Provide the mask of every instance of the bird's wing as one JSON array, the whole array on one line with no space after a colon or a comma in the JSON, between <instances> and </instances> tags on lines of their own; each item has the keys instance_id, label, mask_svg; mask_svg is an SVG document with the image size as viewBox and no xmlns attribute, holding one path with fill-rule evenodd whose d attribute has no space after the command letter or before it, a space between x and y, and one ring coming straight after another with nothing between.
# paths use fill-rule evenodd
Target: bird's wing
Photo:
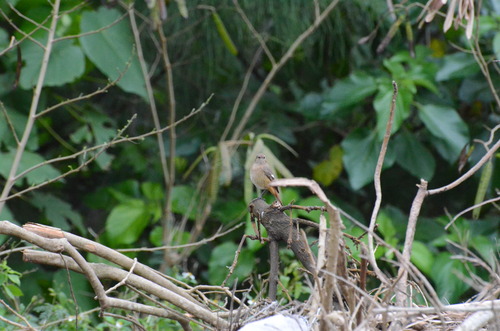
<instances>
[{"instance_id":1,"label":"bird's wing","mask_svg":"<svg viewBox=\"0 0 500 331\"><path fill-rule=\"evenodd\" d=\"M276 178L273 173L272 173L270 169L264 169L264 172L267 178L271 181L275 180ZM279 190L278 187L275 187L276 190L279 194Z\"/></svg>"}]
</instances>

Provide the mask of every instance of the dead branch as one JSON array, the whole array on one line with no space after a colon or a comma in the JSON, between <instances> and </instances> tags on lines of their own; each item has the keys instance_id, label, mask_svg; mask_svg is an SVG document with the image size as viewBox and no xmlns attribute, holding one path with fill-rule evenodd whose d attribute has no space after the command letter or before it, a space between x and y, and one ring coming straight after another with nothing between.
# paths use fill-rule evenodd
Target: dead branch
<instances>
[{"instance_id":1,"label":"dead branch","mask_svg":"<svg viewBox=\"0 0 500 331\"><path fill-rule=\"evenodd\" d=\"M30 223L23 228L6 221L0 221L0 233L21 238L51 253L25 250L25 260L50 264L55 264L60 267L66 266L72 270L83 273L87 278L96 294L102 310L110 308L119 308L174 319L178 316L164 309L110 297L106 294L101 282L101 276L119 281L126 279L127 285L131 284L170 302L176 306L208 324L217 327L227 328L229 324L196 300L184 289L174 284L156 271L147 266L140 263L135 264L134 272L127 277L128 271L102 265L88 263L76 249L95 254L128 270L133 267L135 261L105 246L90 240L68 233L56 228ZM70 257L58 253L67 253Z\"/></svg>"}]
</instances>

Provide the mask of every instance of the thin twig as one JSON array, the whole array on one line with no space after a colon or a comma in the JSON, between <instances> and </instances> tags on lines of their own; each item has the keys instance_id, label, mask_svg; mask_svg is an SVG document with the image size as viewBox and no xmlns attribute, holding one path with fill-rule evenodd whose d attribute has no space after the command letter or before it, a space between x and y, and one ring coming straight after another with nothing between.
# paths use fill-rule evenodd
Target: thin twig
<instances>
[{"instance_id":1,"label":"thin twig","mask_svg":"<svg viewBox=\"0 0 500 331\"><path fill-rule=\"evenodd\" d=\"M37 82L34 91L27 122L20 142L17 147L13 161L3 190L0 196L0 213L5 205L5 200L8 196L15 182L16 174L19 168L22 156L23 156L27 143L32 131L36 118L36 114L49 62L49 60L52 50L53 42L59 17L59 12L60 0L54 0L52 11L52 20L49 31Z\"/></svg>"},{"instance_id":2,"label":"thin twig","mask_svg":"<svg viewBox=\"0 0 500 331\"><path fill-rule=\"evenodd\" d=\"M410 262L412 247L417 224L418 217L427 192L427 181L421 179L421 183L418 185L418 191L412 204L409 216L402 256L403 261L400 261L401 265L398 271L397 283L395 284L397 302L398 306L406 306L405 301L407 298L407 293L406 289L408 276L408 271L406 267Z\"/></svg>"},{"instance_id":3,"label":"thin twig","mask_svg":"<svg viewBox=\"0 0 500 331\"><path fill-rule=\"evenodd\" d=\"M81 151L68 156L55 158L36 165L22 172L15 177L15 181L23 177L28 173L36 169L46 165L67 160L74 159L80 155L84 155L90 152L97 151L96 153L101 153L108 148L119 143L128 142L141 141L145 138L157 134L157 129L152 131L135 137L124 137L114 140L111 142L106 142ZM57 177L27 188L16 193L3 198L0 197L0 203L2 203L13 198L18 197L26 193L59 180L79 170L90 162L87 161L81 164L77 169L73 169ZM164 132L177 125L185 121L195 115L202 111L211 99L211 95L198 109L194 109L186 116L174 123L174 125L169 125L158 131ZM96 158L92 158L93 161Z\"/></svg>"},{"instance_id":4,"label":"thin twig","mask_svg":"<svg viewBox=\"0 0 500 331\"><path fill-rule=\"evenodd\" d=\"M304 40L308 38L328 16L338 3L340 0L333 0L328 6L314 21L292 44L286 52L276 64L272 68L259 88L251 100L242 118L233 133L231 140L238 140L250 117L253 113L258 103L266 91L269 85L277 73L283 66L293 55L298 47L302 44Z\"/></svg>"},{"instance_id":5,"label":"thin twig","mask_svg":"<svg viewBox=\"0 0 500 331\"><path fill-rule=\"evenodd\" d=\"M482 206L499 201L500 201L500 196L493 198L484 201L467 208L459 213L455 216L453 218L444 228L446 230L460 217L466 213L475 209Z\"/></svg>"},{"instance_id":6,"label":"thin twig","mask_svg":"<svg viewBox=\"0 0 500 331\"><path fill-rule=\"evenodd\" d=\"M144 59L141 40L135 17L135 10L132 3L128 9L130 22L136 46L138 59L140 64L147 93L149 103L154 125L157 131L157 143L159 151L159 156L163 174L163 178L165 183L165 187L168 187L169 181L169 173L166 161L166 155L162 132L159 131L161 127L155 100L147 67L146 59Z\"/></svg>"},{"instance_id":7,"label":"thin twig","mask_svg":"<svg viewBox=\"0 0 500 331\"><path fill-rule=\"evenodd\" d=\"M375 257L373 237L373 233L375 229L378 214L382 199L381 183L380 178L387 149L391 134L396 104L396 100L398 92L398 88L396 82L392 81L393 89L393 94L390 109L389 118L386 125L386 129L374 175L374 183L376 194L376 199L370 221L368 236L368 249L369 253L368 258L374 270L381 281L387 284L388 280L386 276L382 273L378 267Z\"/></svg>"},{"instance_id":8,"label":"thin twig","mask_svg":"<svg viewBox=\"0 0 500 331\"><path fill-rule=\"evenodd\" d=\"M6 119L8 125L16 142L16 143L18 146L20 142L18 136L10 118L3 102L0 102L0 107Z\"/></svg>"},{"instance_id":9,"label":"thin twig","mask_svg":"<svg viewBox=\"0 0 500 331\"><path fill-rule=\"evenodd\" d=\"M427 191L427 195L432 195L440 193L447 191L456 187L469 178L479 170L495 153L500 147L500 138L481 159L468 171L456 180L449 184L442 187L430 190Z\"/></svg>"},{"instance_id":10,"label":"thin twig","mask_svg":"<svg viewBox=\"0 0 500 331\"><path fill-rule=\"evenodd\" d=\"M9 320L0 315L0 319L7 323L20 328L23 330L27 329L30 330L36 330L36 329L32 327L28 320L21 314L20 314L10 307L4 300L0 299L0 304L4 305L9 311L20 319L26 324L24 325L20 324Z\"/></svg>"},{"instance_id":11,"label":"thin twig","mask_svg":"<svg viewBox=\"0 0 500 331\"><path fill-rule=\"evenodd\" d=\"M235 6L238 13L239 13L243 20L254 36L258 41L262 49L263 49L272 65L272 66L276 66L276 61L272 54L268 48L264 40L261 35L256 30L247 16L239 4L238 0L233 0L233 2Z\"/></svg>"},{"instance_id":12,"label":"thin twig","mask_svg":"<svg viewBox=\"0 0 500 331\"><path fill-rule=\"evenodd\" d=\"M117 251L122 252L152 252L160 250L173 249L185 248L192 247L197 247L208 243L220 237L222 237L229 233L230 233L244 225L244 223L240 223L224 232L217 231L215 234L208 238L205 238L199 241L192 243L180 245L176 245L168 246L168 245L150 248L146 247L141 248L121 249L116 249Z\"/></svg>"}]
</instances>

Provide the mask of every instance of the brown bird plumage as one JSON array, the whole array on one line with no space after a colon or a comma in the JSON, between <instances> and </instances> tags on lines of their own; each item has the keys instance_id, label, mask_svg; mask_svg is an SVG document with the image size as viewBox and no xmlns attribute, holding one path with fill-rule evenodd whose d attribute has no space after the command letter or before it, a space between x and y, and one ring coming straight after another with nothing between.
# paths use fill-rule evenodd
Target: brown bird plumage
<instances>
[{"instance_id":1,"label":"brown bird plumage","mask_svg":"<svg viewBox=\"0 0 500 331\"><path fill-rule=\"evenodd\" d=\"M269 165L266 160L266 156L263 154L258 154L254 162L251 167L250 172L250 178L252 182L257 188L259 190L267 190L282 204L279 194L279 188L269 185L272 181L276 179ZM260 196L262 197L263 192Z\"/></svg>"}]
</instances>

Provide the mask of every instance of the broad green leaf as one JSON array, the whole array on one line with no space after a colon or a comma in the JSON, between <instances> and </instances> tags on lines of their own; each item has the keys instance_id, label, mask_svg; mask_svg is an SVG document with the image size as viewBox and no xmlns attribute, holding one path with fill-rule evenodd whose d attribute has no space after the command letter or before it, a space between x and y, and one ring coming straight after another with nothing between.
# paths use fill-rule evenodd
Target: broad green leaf
<instances>
[{"instance_id":1,"label":"broad green leaf","mask_svg":"<svg viewBox=\"0 0 500 331\"><path fill-rule=\"evenodd\" d=\"M13 216L13 215L7 205L4 205L1 211L0 212L0 221L7 220L16 224L18 224L14 221ZM0 236L0 242L5 237L1 236Z\"/></svg>"},{"instance_id":2,"label":"broad green leaf","mask_svg":"<svg viewBox=\"0 0 500 331\"><path fill-rule=\"evenodd\" d=\"M17 285L20 285L20 275L12 273L8 273L7 276L10 282L11 282Z\"/></svg>"},{"instance_id":3,"label":"broad green leaf","mask_svg":"<svg viewBox=\"0 0 500 331\"><path fill-rule=\"evenodd\" d=\"M209 273L210 284L221 284L227 275L236 253L237 249L237 245L231 242L226 242L214 248L210 257L208 274ZM254 267L255 263L255 257L250 250L244 248L238 258L238 262L233 274L226 286L231 286L235 279L238 278L238 282L242 282L250 274Z\"/></svg>"},{"instance_id":4,"label":"broad green leaf","mask_svg":"<svg viewBox=\"0 0 500 331\"><path fill-rule=\"evenodd\" d=\"M24 114L10 108L11 107L6 107L6 111L8 118L14 129L18 139L21 139L28 120L28 117ZM6 118L5 119L5 114L2 110L0 113L0 146L8 147L12 146L14 147L18 145L14 137L14 134L11 129ZM37 126L33 126L32 130L27 143L26 148L31 151L33 151L37 149L39 145L39 132Z\"/></svg>"},{"instance_id":5,"label":"broad green leaf","mask_svg":"<svg viewBox=\"0 0 500 331\"><path fill-rule=\"evenodd\" d=\"M435 144L442 156L451 163L455 162L464 146L469 142L469 134L468 127L453 108L432 104L419 106L419 116L429 131L443 143L441 145L437 140Z\"/></svg>"},{"instance_id":6,"label":"broad green leaf","mask_svg":"<svg viewBox=\"0 0 500 331\"><path fill-rule=\"evenodd\" d=\"M329 158L316 165L313 169L313 179L317 181L321 184L327 186L331 185L338 177L343 170L342 163L342 159L343 153L341 148L338 144L330 148L329 154Z\"/></svg>"},{"instance_id":7,"label":"broad green leaf","mask_svg":"<svg viewBox=\"0 0 500 331\"><path fill-rule=\"evenodd\" d=\"M47 180L52 179L60 175L59 171L51 165L47 164L27 173L27 174L15 183L16 186L21 186L24 178L25 178L29 185L39 184ZM46 160L38 154L26 151L23 154L17 173L17 175L32 167L43 163ZM0 173L4 178L8 177L16 151L12 150L6 153L0 152Z\"/></svg>"},{"instance_id":8,"label":"broad green leaf","mask_svg":"<svg viewBox=\"0 0 500 331\"><path fill-rule=\"evenodd\" d=\"M444 81L452 79L463 78L469 77L480 71L480 69L477 63L472 54L462 52L448 55L443 58L443 62L440 69L436 75L436 81Z\"/></svg>"},{"instance_id":9,"label":"broad green leaf","mask_svg":"<svg viewBox=\"0 0 500 331\"><path fill-rule=\"evenodd\" d=\"M350 76L335 83L333 87L325 93L325 101L324 101L321 113L324 116L330 116L335 115L336 112L344 108L347 108L362 102L366 98L376 92L377 86L375 78L363 72L359 72L350 75Z\"/></svg>"},{"instance_id":10,"label":"broad green leaf","mask_svg":"<svg viewBox=\"0 0 500 331\"><path fill-rule=\"evenodd\" d=\"M150 230L149 236L149 240L154 246L158 247L163 245L163 227L161 226L155 226L151 232Z\"/></svg>"},{"instance_id":11,"label":"broad green leaf","mask_svg":"<svg viewBox=\"0 0 500 331\"><path fill-rule=\"evenodd\" d=\"M470 286L456 275L466 275L468 272L463 262L458 260L451 259L451 254L446 252L437 254L431 272L429 275L436 285L436 290L440 298L445 302L456 303L459 298ZM475 270L473 266L469 265L469 270Z\"/></svg>"},{"instance_id":12,"label":"broad green leaf","mask_svg":"<svg viewBox=\"0 0 500 331\"><path fill-rule=\"evenodd\" d=\"M6 293L11 299L15 299L17 297L23 296L23 293L21 289L17 286L13 284L7 284L3 286L3 287Z\"/></svg>"},{"instance_id":13,"label":"broad green leaf","mask_svg":"<svg viewBox=\"0 0 500 331\"><path fill-rule=\"evenodd\" d=\"M498 249L500 249L500 245L497 241L496 244L493 240L481 235L471 237L471 243L473 248L478 252L480 257L489 265L492 266L496 264L495 258L498 253ZM494 230L489 233L493 233Z\"/></svg>"},{"instance_id":14,"label":"broad green leaf","mask_svg":"<svg viewBox=\"0 0 500 331\"><path fill-rule=\"evenodd\" d=\"M68 231L72 229L72 226L76 227L80 233L85 234L86 230L83 221L82 216L74 210L70 204L51 194L39 192L35 192L30 202L37 208L43 211L50 224L63 230Z\"/></svg>"},{"instance_id":15,"label":"broad green leaf","mask_svg":"<svg viewBox=\"0 0 500 331\"><path fill-rule=\"evenodd\" d=\"M218 199L215 204L213 208L212 214L213 218L220 222L224 224L229 224L239 219L246 215L247 211L247 205L240 199L223 199L225 200Z\"/></svg>"},{"instance_id":16,"label":"broad green leaf","mask_svg":"<svg viewBox=\"0 0 500 331\"><path fill-rule=\"evenodd\" d=\"M83 33L101 30L100 32L80 37L79 39L86 56L90 59L95 66L111 80L116 80L120 75L124 73L117 85L127 92L136 94L141 96L147 101L147 94L143 77L139 62L134 52L134 42L132 32L126 18L110 27L106 27L119 20L122 15L118 10L107 8L101 5L97 11L88 11L83 13L80 26Z\"/></svg>"},{"instance_id":17,"label":"broad green leaf","mask_svg":"<svg viewBox=\"0 0 500 331\"><path fill-rule=\"evenodd\" d=\"M198 205L196 196L194 188L190 186L184 185L178 185L173 188L172 193L172 211L175 213L180 214L184 216L188 216L189 219L194 220L196 217L196 209Z\"/></svg>"},{"instance_id":18,"label":"broad green leaf","mask_svg":"<svg viewBox=\"0 0 500 331\"><path fill-rule=\"evenodd\" d=\"M159 201L164 199L164 193L162 189L162 187L159 183L151 182L143 182L141 185L141 190L145 197L150 200L155 201Z\"/></svg>"},{"instance_id":19,"label":"broad green leaf","mask_svg":"<svg viewBox=\"0 0 500 331\"><path fill-rule=\"evenodd\" d=\"M432 268L434 261L434 257L433 253L429 250L425 244L419 241L414 241L412 246L411 261L414 265L427 275L431 275Z\"/></svg>"},{"instance_id":20,"label":"broad green leaf","mask_svg":"<svg viewBox=\"0 0 500 331\"><path fill-rule=\"evenodd\" d=\"M388 83L379 85L379 90L373 102L374 109L376 110L377 116L377 133L379 141L382 141L385 134L387 123L389 119L393 95L393 88L391 82L386 82ZM410 106L413 100L413 94L408 90L403 88L399 88L398 95L396 101L393 124L392 123L391 133L397 132L405 119L409 116L410 110Z\"/></svg>"},{"instance_id":21,"label":"broad green leaf","mask_svg":"<svg viewBox=\"0 0 500 331\"><path fill-rule=\"evenodd\" d=\"M130 199L130 200L113 208L106 221L106 233L111 245L116 246L132 244L138 240L145 228L149 223L149 214L145 204L142 200L134 199Z\"/></svg>"},{"instance_id":22,"label":"broad green leaf","mask_svg":"<svg viewBox=\"0 0 500 331\"><path fill-rule=\"evenodd\" d=\"M376 138L376 131L370 132L364 129L358 129L345 138L341 144L344 151L343 162L344 162L344 166L349 176L349 181L353 189L357 190L369 183L373 181L374 174L378 158L380 151L381 145ZM392 166L395 160L395 154L392 145L389 144L384 163L384 168Z\"/></svg>"},{"instance_id":23,"label":"broad green leaf","mask_svg":"<svg viewBox=\"0 0 500 331\"><path fill-rule=\"evenodd\" d=\"M396 237L396 229L389 214L382 210L378 216L377 218L378 230L383 236L384 241L388 241Z\"/></svg>"},{"instance_id":24,"label":"broad green leaf","mask_svg":"<svg viewBox=\"0 0 500 331\"><path fill-rule=\"evenodd\" d=\"M73 82L83 74L85 69L85 60L84 55L80 47L74 44L73 40L64 40L54 44L50 55L49 62L43 85L46 86L61 86L65 84ZM30 41L21 43L22 54L25 65L21 72L19 84L24 89L30 89L37 84L40 72L44 51L37 45ZM45 46L47 38L47 33L37 33L36 39Z\"/></svg>"},{"instance_id":25,"label":"broad green leaf","mask_svg":"<svg viewBox=\"0 0 500 331\"><path fill-rule=\"evenodd\" d=\"M308 119L315 120L320 116L321 107L323 102L323 98L320 94L315 92L307 93L303 98L300 99L298 106L296 110L301 113L304 117Z\"/></svg>"},{"instance_id":26,"label":"broad green leaf","mask_svg":"<svg viewBox=\"0 0 500 331\"><path fill-rule=\"evenodd\" d=\"M403 129L394 139L394 143L397 156L396 163L413 175L418 178L422 178L428 181L432 179L435 169L435 159L427 148L416 139L414 135Z\"/></svg>"}]
</instances>

